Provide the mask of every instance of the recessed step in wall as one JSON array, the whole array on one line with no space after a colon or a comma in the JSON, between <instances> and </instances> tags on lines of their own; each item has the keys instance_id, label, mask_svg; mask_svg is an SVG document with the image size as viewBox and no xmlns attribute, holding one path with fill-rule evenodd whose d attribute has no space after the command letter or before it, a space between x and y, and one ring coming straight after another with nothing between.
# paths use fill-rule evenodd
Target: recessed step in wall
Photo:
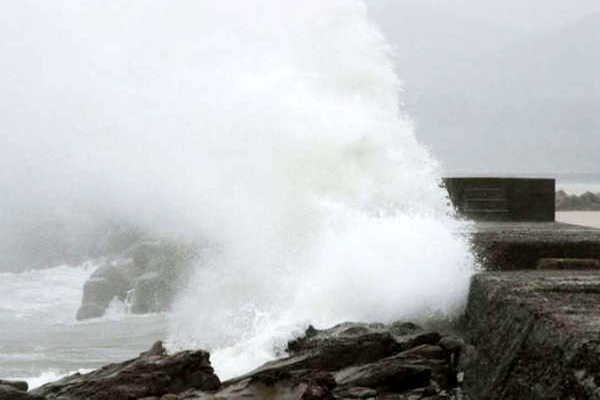
<instances>
[{"instance_id":1,"label":"recessed step in wall","mask_svg":"<svg viewBox=\"0 0 600 400\"><path fill-rule=\"evenodd\" d=\"M486 220L511 221L550 222L554 221L555 205L555 179L500 177L452 177L443 179L443 183L449 193L449 197L458 213L476 220L480 218Z\"/></svg>"},{"instance_id":2,"label":"recessed step in wall","mask_svg":"<svg viewBox=\"0 0 600 400\"><path fill-rule=\"evenodd\" d=\"M503 210L508 211L508 203L506 199L469 199L465 200L464 207L464 211L469 212L469 211L488 210Z\"/></svg>"},{"instance_id":3,"label":"recessed step in wall","mask_svg":"<svg viewBox=\"0 0 600 400\"><path fill-rule=\"evenodd\" d=\"M464 200L477 199L507 199L506 191L501 188L468 188L464 190Z\"/></svg>"},{"instance_id":4,"label":"recessed step in wall","mask_svg":"<svg viewBox=\"0 0 600 400\"><path fill-rule=\"evenodd\" d=\"M463 211L462 214L467 217L477 221L506 221L510 220L510 212L506 209L502 209L498 210L477 210Z\"/></svg>"}]
</instances>

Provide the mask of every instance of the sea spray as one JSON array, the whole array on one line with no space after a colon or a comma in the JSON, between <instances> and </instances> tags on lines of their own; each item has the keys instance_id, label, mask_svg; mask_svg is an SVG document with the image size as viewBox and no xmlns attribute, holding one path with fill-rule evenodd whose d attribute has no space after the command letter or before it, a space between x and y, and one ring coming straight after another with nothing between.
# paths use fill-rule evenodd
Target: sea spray
<instances>
[{"instance_id":1,"label":"sea spray","mask_svg":"<svg viewBox=\"0 0 600 400\"><path fill-rule=\"evenodd\" d=\"M240 374L282 353L287 340L300 333L310 323L322 328L344 320L381 321L437 315L453 316L462 309L474 262L464 238L458 233L465 227L452 218L435 162L415 138L411 125L398 106L398 82L393 72L388 45L367 18L365 5L357 1L311 2L290 2L260 2L267 10L253 14L254 20L242 13L241 20L215 27L214 38L224 31L231 35L226 42L228 56L243 63L220 66L235 83L219 96L232 96L226 103L239 104L240 98L249 102L245 109L232 108L228 119L219 121L217 139L223 142L221 166L230 173L217 178L235 193L226 200L225 220L218 219L219 244L210 258L199 263L186 288L181 292L172 318L170 342L171 348L202 347L210 349L217 373L224 379ZM242 151L238 148L239 128L249 137ZM214 5L226 14L227 5Z\"/></svg>"},{"instance_id":2,"label":"sea spray","mask_svg":"<svg viewBox=\"0 0 600 400\"><path fill-rule=\"evenodd\" d=\"M10 107L0 109L3 137L0 158L7 167L0 171L0 187L6 195L0 215L2 226L20 226L32 210L58 216L57 226L70 219L93 219L98 216L131 224L148 235L177 237L209 244L174 304L169 336L171 349L195 346L209 349L219 376L227 379L281 353L286 340L312 323L320 327L349 319L386 321L437 314L452 315L463 306L473 262L460 223L452 218L445 191L441 189L438 165L418 140L397 99L400 85L392 67L391 48L367 17L366 5L356 0L159 1L139 0L106 2L93 0L44 3L19 2L3 16L1 48L8 62L0 66Z\"/></svg>"}]
</instances>

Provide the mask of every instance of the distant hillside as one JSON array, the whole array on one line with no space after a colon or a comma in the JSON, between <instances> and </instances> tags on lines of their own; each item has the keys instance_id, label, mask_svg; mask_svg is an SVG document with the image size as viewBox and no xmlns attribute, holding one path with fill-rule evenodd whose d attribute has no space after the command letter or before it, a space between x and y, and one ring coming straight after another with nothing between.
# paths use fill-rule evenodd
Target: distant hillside
<instances>
[{"instance_id":1,"label":"distant hillside","mask_svg":"<svg viewBox=\"0 0 600 400\"><path fill-rule=\"evenodd\" d=\"M578 196L576 195L570 195L561 190L556 193L556 211L600 211L600 193L593 194L595 193L588 192Z\"/></svg>"}]
</instances>

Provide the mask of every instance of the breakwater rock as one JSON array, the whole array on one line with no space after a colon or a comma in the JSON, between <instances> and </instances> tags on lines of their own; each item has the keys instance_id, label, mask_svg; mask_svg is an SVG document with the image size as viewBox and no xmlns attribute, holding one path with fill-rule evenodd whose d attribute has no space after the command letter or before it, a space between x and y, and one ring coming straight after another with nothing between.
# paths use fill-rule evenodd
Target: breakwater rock
<instances>
[{"instance_id":1,"label":"breakwater rock","mask_svg":"<svg viewBox=\"0 0 600 400\"><path fill-rule=\"evenodd\" d=\"M37 396L31 393L27 393L28 387L27 382L21 381L10 381L0 380L0 400L44 400L45 398L41 396Z\"/></svg>"},{"instance_id":2,"label":"breakwater rock","mask_svg":"<svg viewBox=\"0 0 600 400\"><path fill-rule=\"evenodd\" d=\"M250 373L226 382L218 392L213 394L190 393L190 397L183 398L208 400L213 398L236 399L246 398L261 399L269 398L280 399L352 399L356 398L375 399L436 399L451 398L457 385L457 367L463 343L460 339L442 335L436 332L424 330L414 324L398 322L390 325L376 324L345 323L326 330L308 329L304 336L288 343L288 357L270 362Z\"/></svg>"},{"instance_id":3,"label":"breakwater rock","mask_svg":"<svg viewBox=\"0 0 600 400\"><path fill-rule=\"evenodd\" d=\"M506 222L502 223L488 222L477 222L474 227L471 237L474 252L478 259L483 269L496 271L503 270L520 270L535 269L539 260L545 258L596 259L600 259L600 230L591 228L555 222Z\"/></svg>"},{"instance_id":4,"label":"breakwater rock","mask_svg":"<svg viewBox=\"0 0 600 400\"><path fill-rule=\"evenodd\" d=\"M163 240L140 240L119 255L111 257L99 266L84 284L82 302L76 316L78 320L101 317L114 299L129 303L131 313L141 313L158 312L168 310L177 288L189 265L196 256L196 248L190 246Z\"/></svg>"},{"instance_id":5,"label":"breakwater rock","mask_svg":"<svg viewBox=\"0 0 600 400\"><path fill-rule=\"evenodd\" d=\"M600 271L524 271L483 273L473 277L465 318L466 340L475 346L467 347L469 355L464 357L465 389L475 399L600 399L600 320L599 316L600 292Z\"/></svg>"},{"instance_id":6,"label":"breakwater rock","mask_svg":"<svg viewBox=\"0 0 600 400\"><path fill-rule=\"evenodd\" d=\"M413 324L400 322L389 325L379 324L345 323L326 330L308 329L303 336L288 343L288 356L268 363L245 375L221 383L210 365L208 353L203 351L187 351L168 356L160 342L138 358L117 364L112 364L85 375L76 374L39 388L29 393L49 399L77 400L82 399L139 399L154 400L197 399L201 400L248 399L459 399L458 379L464 342L459 338L425 330Z\"/></svg>"},{"instance_id":7,"label":"breakwater rock","mask_svg":"<svg viewBox=\"0 0 600 400\"><path fill-rule=\"evenodd\" d=\"M214 373L209 360L209 353L201 350L195 351L186 351L171 355L167 355L161 342L157 342L149 351L143 353L137 358L120 363L108 365L87 374L75 374L33 390L31 394L48 399L75 400L109 400L118 400L148 398L158 398L169 393L179 393L190 388L210 391L220 387L220 381Z\"/></svg>"}]
</instances>

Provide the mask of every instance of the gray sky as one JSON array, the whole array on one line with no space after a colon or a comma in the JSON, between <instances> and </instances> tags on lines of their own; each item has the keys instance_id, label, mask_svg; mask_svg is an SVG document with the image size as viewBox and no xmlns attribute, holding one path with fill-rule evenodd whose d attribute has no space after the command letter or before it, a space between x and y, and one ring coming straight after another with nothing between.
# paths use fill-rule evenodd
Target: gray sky
<instances>
[{"instance_id":1,"label":"gray sky","mask_svg":"<svg viewBox=\"0 0 600 400\"><path fill-rule=\"evenodd\" d=\"M370 16L382 29L395 49L397 70L405 86L404 101L417 126L419 137L443 163L447 173L531 173L590 172L600 171L600 157L596 157L600 144L600 76L600 2L593 0L564 1L554 0L368 0Z\"/></svg>"},{"instance_id":2,"label":"gray sky","mask_svg":"<svg viewBox=\"0 0 600 400\"><path fill-rule=\"evenodd\" d=\"M575 21L590 13L600 11L600 3L596 0L504 0L422 0L423 3L428 3L437 7L452 9L458 13L476 19L485 19L518 29L536 30L551 29L563 24Z\"/></svg>"}]
</instances>

